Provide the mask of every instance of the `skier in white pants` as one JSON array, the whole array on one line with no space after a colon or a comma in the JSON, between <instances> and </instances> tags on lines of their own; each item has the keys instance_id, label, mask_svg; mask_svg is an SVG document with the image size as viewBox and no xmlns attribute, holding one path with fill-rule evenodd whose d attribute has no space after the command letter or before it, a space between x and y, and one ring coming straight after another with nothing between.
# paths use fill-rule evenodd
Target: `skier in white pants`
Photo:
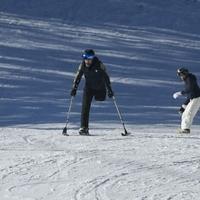
<instances>
[{"instance_id":1,"label":"skier in white pants","mask_svg":"<svg viewBox=\"0 0 200 200\"><path fill-rule=\"evenodd\" d=\"M184 68L181 68L177 70L177 74L185 84L185 90L178 92L174 93L173 95L174 99L176 99L180 96L183 95L187 95L187 99L186 101L181 107L179 111L182 115L181 124L181 128L179 131L179 133L190 133L190 129L194 118L200 108L200 89L197 83L197 81L196 76L189 72L188 69Z\"/></svg>"}]
</instances>

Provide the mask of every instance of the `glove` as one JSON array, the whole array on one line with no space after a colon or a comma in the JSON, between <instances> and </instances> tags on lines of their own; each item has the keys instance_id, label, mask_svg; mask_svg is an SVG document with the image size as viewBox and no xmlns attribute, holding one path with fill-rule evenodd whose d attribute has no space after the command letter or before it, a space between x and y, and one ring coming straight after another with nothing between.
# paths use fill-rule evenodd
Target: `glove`
<instances>
[{"instance_id":1,"label":"glove","mask_svg":"<svg viewBox=\"0 0 200 200\"><path fill-rule=\"evenodd\" d=\"M179 114L182 115L185 110L182 106L179 110Z\"/></svg>"},{"instance_id":2,"label":"glove","mask_svg":"<svg viewBox=\"0 0 200 200\"><path fill-rule=\"evenodd\" d=\"M179 114L182 115L185 110L186 106L186 105L183 104L179 110Z\"/></svg>"},{"instance_id":3,"label":"glove","mask_svg":"<svg viewBox=\"0 0 200 200\"><path fill-rule=\"evenodd\" d=\"M75 96L76 95L76 91L78 91L74 88L72 88L71 93L70 92L71 96Z\"/></svg>"},{"instance_id":4,"label":"glove","mask_svg":"<svg viewBox=\"0 0 200 200\"><path fill-rule=\"evenodd\" d=\"M173 94L173 98L176 99L183 94L181 92L177 92Z\"/></svg>"},{"instance_id":5,"label":"glove","mask_svg":"<svg viewBox=\"0 0 200 200\"><path fill-rule=\"evenodd\" d=\"M108 97L111 98L114 96L114 93L111 88L108 90Z\"/></svg>"}]
</instances>

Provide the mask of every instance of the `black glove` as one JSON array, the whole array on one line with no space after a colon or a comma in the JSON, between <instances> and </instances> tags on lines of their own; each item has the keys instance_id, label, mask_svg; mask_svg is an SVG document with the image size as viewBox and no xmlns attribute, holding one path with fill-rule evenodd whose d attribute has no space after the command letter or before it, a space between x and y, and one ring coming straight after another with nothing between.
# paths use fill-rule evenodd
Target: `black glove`
<instances>
[{"instance_id":1,"label":"black glove","mask_svg":"<svg viewBox=\"0 0 200 200\"><path fill-rule=\"evenodd\" d=\"M70 92L71 96L75 96L76 94L77 89L73 88L72 87L71 94Z\"/></svg>"},{"instance_id":2,"label":"black glove","mask_svg":"<svg viewBox=\"0 0 200 200\"><path fill-rule=\"evenodd\" d=\"M108 97L111 98L114 96L114 93L111 88L109 89L108 90Z\"/></svg>"},{"instance_id":3,"label":"black glove","mask_svg":"<svg viewBox=\"0 0 200 200\"><path fill-rule=\"evenodd\" d=\"M181 106L181 108L179 110L179 114L182 115L185 110L186 109Z\"/></svg>"}]
</instances>

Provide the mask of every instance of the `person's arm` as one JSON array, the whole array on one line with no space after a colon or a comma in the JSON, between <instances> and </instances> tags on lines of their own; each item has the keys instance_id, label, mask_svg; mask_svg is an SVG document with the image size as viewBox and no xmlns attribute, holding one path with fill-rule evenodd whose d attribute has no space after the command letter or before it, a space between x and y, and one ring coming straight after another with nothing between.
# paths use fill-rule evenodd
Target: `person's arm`
<instances>
[{"instance_id":1,"label":"person's arm","mask_svg":"<svg viewBox=\"0 0 200 200\"><path fill-rule=\"evenodd\" d=\"M189 75L185 81L185 90L177 92L176 92L173 94L173 98L176 99L180 96L183 95L187 95L191 93L195 88L197 84L196 78L195 76L191 74L192 75Z\"/></svg>"},{"instance_id":2,"label":"person's arm","mask_svg":"<svg viewBox=\"0 0 200 200\"><path fill-rule=\"evenodd\" d=\"M75 96L76 94L76 92L78 88L78 86L81 80L83 73L83 67L82 63L80 64L74 79L71 92L71 96Z\"/></svg>"},{"instance_id":3,"label":"person's arm","mask_svg":"<svg viewBox=\"0 0 200 200\"><path fill-rule=\"evenodd\" d=\"M195 87L197 83L196 82L196 77L194 76L189 76L187 82L186 81L186 86L185 90L181 91L182 96L183 95L186 95L190 93L191 93L191 90L192 92Z\"/></svg>"},{"instance_id":4,"label":"person's arm","mask_svg":"<svg viewBox=\"0 0 200 200\"><path fill-rule=\"evenodd\" d=\"M108 92L108 95L111 99L114 95L114 93L112 89L110 80L109 76L106 71L106 67L102 62L100 66L104 77L104 78Z\"/></svg>"}]
</instances>

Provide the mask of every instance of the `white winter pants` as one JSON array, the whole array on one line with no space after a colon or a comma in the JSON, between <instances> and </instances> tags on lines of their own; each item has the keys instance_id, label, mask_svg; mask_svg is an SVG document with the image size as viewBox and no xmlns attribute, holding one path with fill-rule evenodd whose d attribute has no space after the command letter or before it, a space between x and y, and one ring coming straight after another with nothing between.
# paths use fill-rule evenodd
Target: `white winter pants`
<instances>
[{"instance_id":1,"label":"white winter pants","mask_svg":"<svg viewBox=\"0 0 200 200\"><path fill-rule=\"evenodd\" d=\"M200 96L199 98L195 98L191 100L190 101L188 105L187 105L185 110L182 115L181 128L182 129L190 129L191 126L194 118L196 114L200 108Z\"/></svg>"}]
</instances>

